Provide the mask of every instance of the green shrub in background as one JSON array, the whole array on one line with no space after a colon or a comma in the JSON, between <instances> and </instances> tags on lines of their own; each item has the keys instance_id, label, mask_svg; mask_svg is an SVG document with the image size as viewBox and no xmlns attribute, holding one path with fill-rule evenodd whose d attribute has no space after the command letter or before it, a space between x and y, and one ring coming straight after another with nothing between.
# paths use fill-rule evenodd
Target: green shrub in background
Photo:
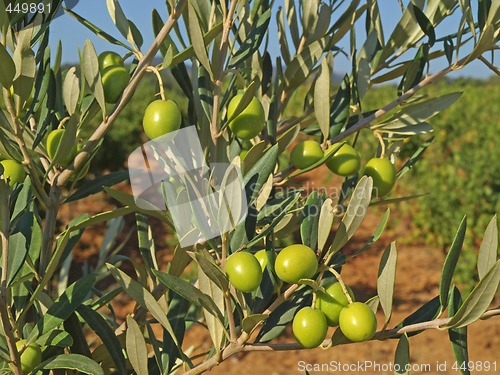
<instances>
[{"instance_id":1,"label":"green shrub in background","mask_svg":"<svg viewBox=\"0 0 500 375\"><path fill-rule=\"evenodd\" d=\"M419 230L414 236L423 236L428 243L432 242L440 246L446 245L461 218L465 215L469 218L470 230L465 242L470 246L479 244L478 240L486 227L491 216L500 210L500 107L493 103L500 103L500 87L497 81L460 80L451 84L443 83L428 89L432 94L439 95L450 89L464 92L457 104L449 111L436 116L433 122L435 129L435 140L427 150L424 159L413 169L412 183L404 187L411 194L429 193L428 197L404 205ZM411 140L409 149L417 147L416 142Z\"/></svg>"},{"instance_id":2,"label":"green shrub in background","mask_svg":"<svg viewBox=\"0 0 500 375\"><path fill-rule=\"evenodd\" d=\"M479 247L481 235L487 226L491 216L500 211L500 107L493 103L500 103L500 88L498 80L459 80L451 84L443 83L428 89L432 94L439 95L450 89L464 92L457 104L450 111L441 113L432 121L435 128L435 140L425 152L425 157L413 169L411 177L412 183L404 185L407 194L430 193L425 198L403 204L404 209L411 217L414 229L412 233L415 238L420 237L429 244L444 247L448 245L457 225L463 216L467 215L470 230L467 234L464 251L462 255L464 261L459 264L457 270L458 280L468 288L474 284L475 253ZM413 139L408 145L409 149L418 147Z\"/></svg>"}]
</instances>

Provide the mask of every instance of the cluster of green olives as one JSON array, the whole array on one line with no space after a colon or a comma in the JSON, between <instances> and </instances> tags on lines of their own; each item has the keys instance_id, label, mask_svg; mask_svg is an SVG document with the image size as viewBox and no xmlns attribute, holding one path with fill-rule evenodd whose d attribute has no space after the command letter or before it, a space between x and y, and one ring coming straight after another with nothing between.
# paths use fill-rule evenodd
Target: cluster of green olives
<instances>
[{"instance_id":1,"label":"cluster of green olives","mask_svg":"<svg viewBox=\"0 0 500 375\"><path fill-rule=\"evenodd\" d=\"M396 180L396 171L394 165L386 158L372 158L367 163L364 170L364 174L373 178L373 195L376 197L384 197L391 191L395 184ZM361 169L361 162L359 152L348 144L344 144L325 162L326 166L333 172L341 176L350 176L356 174ZM291 163L297 168L304 169L318 162L324 157L325 153L322 149L320 144L313 140L306 140L296 145L291 152ZM333 145L326 150L326 154L333 152L337 147Z\"/></svg>"},{"instance_id":2,"label":"cluster of green olives","mask_svg":"<svg viewBox=\"0 0 500 375\"><path fill-rule=\"evenodd\" d=\"M130 79L130 75L124 66L123 58L117 53L110 51L102 52L98 57L99 69L104 93L105 101L110 104L116 103L121 96Z\"/></svg>"},{"instance_id":3,"label":"cluster of green olives","mask_svg":"<svg viewBox=\"0 0 500 375\"><path fill-rule=\"evenodd\" d=\"M354 302L354 296L352 290L346 286L351 302L347 297L340 283L336 282L325 286L325 293L318 292L314 307L304 307L297 312L292 323L293 333L298 343L305 348L313 348L319 346L326 338L328 327L338 326L346 338L354 342L366 341L372 338L377 328L376 316L368 305L360 302ZM243 251L235 253L228 257L225 267L226 273L231 284L238 290L244 292L252 292L258 288L262 280L262 273L265 269L269 260L266 250L260 250L254 255L249 252ZM295 244L286 247L277 254L274 265L275 274L284 282L294 284L300 280L313 278L318 270L318 263L315 252L309 247L301 244Z\"/></svg>"},{"instance_id":4,"label":"cluster of green olives","mask_svg":"<svg viewBox=\"0 0 500 375\"><path fill-rule=\"evenodd\" d=\"M10 159L6 159L2 160L1 154L0 157L0 164L3 168L3 179L8 183L11 188L17 183L22 183L26 177L26 173L22 165L18 162L14 160Z\"/></svg>"},{"instance_id":5,"label":"cluster of green olives","mask_svg":"<svg viewBox=\"0 0 500 375\"><path fill-rule=\"evenodd\" d=\"M334 327L338 326L345 337L353 342L361 342L371 339L376 331L377 325L376 316L369 306L364 303L358 302L351 302L351 304L338 281L325 286L325 293L318 292L314 307L305 307L298 311L294 318L292 326L294 335L298 343L305 348L313 348L319 346L326 338L328 327ZM354 301L354 296L350 288L347 285L346 288L351 300Z\"/></svg>"},{"instance_id":6,"label":"cluster of green olives","mask_svg":"<svg viewBox=\"0 0 500 375\"><path fill-rule=\"evenodd\" d=\"M269 259L266 250L260 250L254 256L252 253L244 251L237 252L228 257L225 266L225 270L229 280L236 289L245 292L252 292L258 288L262 280L262 274L266 267ZM318 264L316 256L313 250L305 245L295 244L286 247L279 252L274 263L274 269L277 275L282 281L292 284L296 283L301 279L312 278L316 273L318 268Z\"/></svg>"}]
</instances>

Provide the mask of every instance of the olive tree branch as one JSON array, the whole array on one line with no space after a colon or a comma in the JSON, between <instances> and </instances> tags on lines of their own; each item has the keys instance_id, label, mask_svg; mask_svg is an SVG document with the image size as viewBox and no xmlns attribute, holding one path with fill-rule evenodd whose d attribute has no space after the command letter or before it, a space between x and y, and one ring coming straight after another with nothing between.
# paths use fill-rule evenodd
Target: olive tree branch
<instances>
[{"instance_id":1,"label":"olive tree branch","mask_svg":"<svg viewBox=\"0 0 500 375\"><path fill-rule=\"evenodd\" d=\"M229 34L234 22L233 17L239 0L232 0L229 10L225 19L224 24L221 42L218 53L218 58L219 64L216 69L217 69L214 76L214 87L213 106L212 117L210 125L210 131L214 146L217 142L218 134L218 126L219 112L221 99L222 83L222 79L224 71L224 65L228 48L229 38Z\"/></svg>"},{"instance_id":2,"label":"olive tree branch","mask_svg":"<svg viewBox=\"0 0 500 375\"><path fill-rule=\"evenodd\" d=\"M104 119L85 144L72 163L56 179L56 183L58 187L64 186L69 180L73 172L77 170L95 147L104 136L131 98L135 90L146 72L148 67L165 39L169 34L174 25L177 21L187 3L187 0L179 0L179 1L155 39L148 51L140 61L129 83L125 89L121 98L110 115Z\"/></svg>"},{"instance_id":3,"label":"olive tree branch","mask_svg":"<svg viewBox=\"0 0 500 375\"><path fill-rule=\"evenodd\" d=\"M445 68L440 71L425 78L419 83L407 91L395 100L375 112L369 116L363 118L355 124L340 134L331 139L332 144L336 143L361 130L370 126L373 121L378 119L390 111L403 103L424 87L441 78L452 71L456 70L459 67L467 60L468 56L466 56L458 62Z\"/></svg>"},{"instance_id":4,"label":"olive tree branch","mask_svg":"<svg viewBox=\"0 0 500 375\"><path fill-rule=\"evenodd\" d=\"M483 56L479 56L478 59L482 62L491 70L497 75L500 76L500 69L492 64L485 58Z\"/></svg>"},{"instance_id":5,"label":"olive tree branch","mask_svg":"<svg viewBox=\"0 0 500 375\"><path fill-rule=\"evenodd\" d=\"M7 277L8 265L9 235L9 224L10 220L9 201L9 194L8 192L2 196L3 202L0 203L0 207L2 215L2 227L0 228L2 263L0 291L0 315L10 355L10 360L13 365L13 370L16 375L22 375L20 363L20 356L16 346L16 340L14 336L13 327L10 320L7 303L8 299Z\"/></svg>"},{"instance_id":6,"label":"olive tree branch","mask_svg":"<svg viewBox=\"0 0 500 375\"><path fill-rule=\"evenodd\" d=\"M185 375L198 375L215 367L220 363L231 356L239 352L273 351L304 350L298 343L287 343L273 344L261 343L245 344L249 337L245 334L240 337L237 341L228 345L221 353L220 357L213 357L185 373ZM399 328L395 328L390 330L385 330L377 332L369 341L380 340L384 340L395 337L405 333L417 332L422 330L433 329L448 329L444 327L452 318L447 318L437 319L425 322L414 324ZM494 316L500 315L500 308L496 308L485 312L479 319L485 319ZM328 347L332 344L331 340L325 340L320 347ZM349 344L352 342L344 342L336 344L335 346Z\"/></svg>"}]
</instances>

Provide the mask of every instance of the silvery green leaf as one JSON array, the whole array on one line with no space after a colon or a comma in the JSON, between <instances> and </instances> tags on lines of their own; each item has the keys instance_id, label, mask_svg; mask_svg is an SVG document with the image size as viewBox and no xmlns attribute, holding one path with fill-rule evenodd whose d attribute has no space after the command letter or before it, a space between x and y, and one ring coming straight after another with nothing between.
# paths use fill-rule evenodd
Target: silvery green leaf
<instances>
[{"instance_id":1,"label":"silvery green leaf","mask_svg":"<svg viewBox=\"0 0 500 375\"><path fill-rule=\"evenodd\" d=\"M224 292L211 280L208 277L203 271L199 265L198 267L198 279L200 291L209 297L214 305L221 311L225 310L224 301ZM225 338L225 328L220 319L211 312L204 308L203 307L203 312L205 319L215 350L219 352L223 346Z\"/></svg>"},{"instance_id":2,"label":"silvery green leaf","mask_svg":"<svg viewBox=\"0 0 500 375\"><path fill-rule=\"evenodd\" d=\"M500 259L495 264L479 282L470 294L465 300L451 320L446 325L447 328L457 328L464 327L480 318L483 313L487 310L493 299L498 289L500 282Z\"/></svg>"},{"instance_id":3,"label":"silvery green leaf","mask_svg":"<svg viewBox=\"0 0 500 375\"><path fill-rule=\"evenodd\" d=\"M327 198L323 203L319 217L318 232L318 250L320 253L323 249L331 232L331 227L332 229L333 222L335 215L334 209L333 202L331 198Z\"/></svg>"},{"instance_id":4,"label":"silvery green leaf","mask_svg":"<svg viewBox=\"0 0 500 375\"><path fill-rule=\"evenodd\" d=\"M76 75L76 69L77 68L73 67L68 70L63 85L63 98L67 109L69 114L71 115L75 112L79 102L80 88L79 78Z\"/></svg>"},{"instance_id":5,"label":"silvery green leaf","mask_svg":"<svg viewBox=\"0 0 500 375\"><path fill-rule=\"evenodd\" d=\"M493 266L497 260L498 246L498 233L497 214L491 220L484 234L483 239L478 254L478 259L477 263L478 275L481 280Z\"/></svg>"},{"instance_id":6,"label":"silvery green leaf","mask_svg":"<svg viewBox=\"0 0 500 375\"><path fill-rule=\"evenodd\" d=\"M315 115L322 133L324 140L328 139L330 123L330 79L330 68L326 57L324 57L322 61L314 87L314 107Z\"/></svg>"},{"instance_id":7,"label":"silvery green leaf","mask_svg":"<svg viewBox=\"0 0 500 375\"><path fill-rule=\"evenodd\" d=\"M82 70L86 81L89 86L92 93L96 99L100 106L103 114L107 113L106 112L106 106L104 96L104 92L101 80L97 55L94 47L90 40L86 40L83 50L83 65Z\"/></svg>"},{"instance_id":8,"label":"silvery green leaf","mask_svg":"<svg viewBox=\"0 0 500 375\"><path fill-rule=\"evenodd\" d=\"M457 231L454 239L451 245L443 266L440 285L440 301L443 308L446 307L446 303L448 302L448 295L452 280L453 274L455 270L462 247L464 242L467 223L466 217L464 216Z\"/></svg>"},{"instance_id":9,"label":"silvery green leaf","mask_svg":"<svg viewBox=\"0 0 500 375\"><path fill-rule=\"evenodd\" d=\"M139 375L145 375L149 374L148 369L148 352L145 339L141 329L135 320L131 316L127 316L126 345L127 356L135 372Z\"/></svg>"},{"instance_id":10,"label":"silvery green leaf","mask_svg":"<svg viewBox=\"0 0 500 375\"><path fill-rule=\"evenodd\" d=\"M345 245L359 227L365 216L371 199L373 184L373 180L371 177L363 176L358 182L353 192L345 214L340 224L332 245L329 251L337 252Z\"/></svg>"},{"instance_id":11,"label":"silvery green leaf","mask_svg":"<svg viewBox=\"0 0 500 375\"><path fill-rule=\"evenodd\" d=\"M392 311L394 290L395 279L397 260L397 251L395 242L392 242L386 249L383 254L380 263L377 282L377 291L383 311L385 315L385 326L387 325L392 315Z\"/></svg>"}]
</instances>

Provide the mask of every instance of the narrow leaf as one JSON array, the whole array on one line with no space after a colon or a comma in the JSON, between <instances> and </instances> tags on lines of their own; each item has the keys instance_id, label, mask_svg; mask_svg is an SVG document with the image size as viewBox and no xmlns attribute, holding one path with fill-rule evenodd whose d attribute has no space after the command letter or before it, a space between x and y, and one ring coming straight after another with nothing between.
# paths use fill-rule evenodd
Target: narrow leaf
<instances>
[{"instance_id":1,"label":"narrow leaf","mask_svg":"<svg viewBox=\"0 0 500 375\"><path fill-rule=\"evenodd\" d=\"M75 111L77 107L79 99L80 92L79 81L78 77L76 75L76 68L72 66L68 71L65 78L63 86L63 96L65 104L69 114L72 115Z\"/></svg>"},{"instance_id":2,"label":"narrow leaf","mask_svg":"<svg viewBox=\"0 0 500 375\"><path fill-rule=\"evenodd\" d=\"M380 299L380 303L385 315L385 325L387 325L392 315L393 299L395 279L397 260L397 254L396 243L392 242L386 249L383 254L380 263L377 282L377 292Z\"/></svg>"},{"instance_id":3,"label":"narrow leaf","mask_svg":"<svg viewBox=\"0 0 500 375\"><path fill-rule=\"evenodd\" d=\"M366 214L371 199L373 184L373 180L371 177L363 176L358 182L355 188L345 214L343 218L336 234L330 251L336 252L339 251L352 236L361 224Z\"/></svg>"},{"instance_id":4,"label":"narrow leaf","mask_svg":"<svg viewBox=\"0 0 500 375\"><path fill-rule=\"evenodd\" d=\"M319 217L318 234L318 250L320 253L323 249L331 232L332 227L335 214L334 209L333 202L331 198L327 198L322 205L321 210Z\"/></svg>"},{"instance_id":5,"label":"narrow leaf","mask_svg":"<svg viewBox=\"0 0 500 375\"><path fill-rule=\"evenodd\" d=\"M330 87L330 70L327 59L323 58L316 82L314 88L314 107L315 115L322 133L324 140L328 139L330 123L329 109Z\"/></svg>"},{"instance_id":6,"label":"narrow leaf","mask_svg":"<svg viewBox=\"0 0 500 375\"><path fill-rule=\"evenodd\" d=\"M131 317L127 315L126 347L128 358L133 368L138 375L148 375L148 359L146 343L142 332L139 326L135 320Z\"/></svg>"},{"instance_id":7,"label":"narrow leaf","mask_svg":"<svg viewBox=\"0 0 500 375\"><path fill-rule=\"evenodd\" d=\"M122 271L110 264L106 264L107 268L115 279L120 285L124 291L140 305L148 310L153 317L169 332L174 339L175 345L179 345L175 338L172 328L164 310L156 300L152 294L136 281L132 279Z\"/></svg>"},{"instance_id":8,"label":"narrow leaf","mask_svg":"<svg viewBox=\"0 0 500 375\"><path fill-rule=\"evenodd\" d=\"M0 84L4 87L9 89L12 84L13 80L16 74L16 67L10 55L3 44L0 43L0 61L2 62L0 65Z\"/></svg>"},{"instance_id":9,"label":"narrow leaf","mask_svg":"<svg viewBox=\"0 0 500 375\"><path fill-rule=\"evenodd\" d=\"M479 319L483 313L487 310L497 291L500 283L500 259L480 281L469 295L456 313L446 326L450 328L458 328L463 327Z\"/></svg>"},{"instance_id":10,"label":"narrow leaf","mask_svg":"<svg viewBox=\"0 0 500 375\"><path fill-rule=\"evenodd\" d=\"M394 374L410 374L409 368L410 366L410 358L409 341L407 335L403 333L400 337L396 350L395 354L394 367Z\"/></svg>"},{"instance_id":11,"label":"narrow leaf","mask_svg":"<svg viewBox=\"0 0 500 375\"><path fill-rule=\"evenodd\" d=\"M86 81L89 86L92 93L96 99L100 106L103 114L107 113L106 112L106 107L103 88L99 71L99 67L97 55L94 47L90 40L86 40L83 50L83 65L82 70Z\"/></svg>"},{"instance_id":12,"label":"narrow leaf","mask_svg":"<svg viewBox=\"0 0 500 375\"><path fill-rule=\"evenodd\" d=\"M448 330L448 333L454 354L456 360L458 364L467 364L469 360L467 344L467 326L459 328L453 328ZM462 304L462 300L460 292L456 286L454 286L450 294L450 301L448 304L448 316L452 317L458 310ZM469 375L470 373L468 366L460 366L460 370L463 375Z\"/></svg>"},{"instance_id":13,"label":"narrow leaf","mask_svg":"<svg viewBox=\"0 0 500 375\"><path fill-rule=\"evenodd\" d=\"M179 278L163 272L154 270L154 272L160 282L176 293L193 303L208 310L222 321L223 321L223 316L220 310L210 298L209 296L198 289L188 282Z\"/></svg>"},{"instance_id":14,"label":"narrow leaf","mask_svg":"<svg viewBox=\"0 0 500 375\"><path fill-rule=\"evenodd\" d=\"M440 286L440 304L445 308L448 301L448 295L453 276L463 244L465 237L467 222L466 217L464 217L458 229L449 251L446 257L442 272Z\"/></svg>"},{"instance_id":15,"label":"narrow leaf","mask_svg":"<svg viewBox=\"0 0 500 375\"><path fill-rule=\"evenodd\" d=\"M199 21L198 17L191 2L188 2L189 22L189 33L193 48L195 54L201 64L207 71L213 80L213 75L211 66L207 51L205 47L204 39L201 27Z\"/></svg>"},{"instance_id":16,"label":"narrow leaf","mask_svg":"<svg viewBox=\"0 0 500 375\"><path fill-rule=\"evenodd\" d=\"M77 354L62 354L45 361L38 367L43 370L50 370L63 369L79 371L79 372L90 375L104 375L104 371L96 362L89 358L83 355Z\"/></svg>"},{"instance_id":17,"label":"narrow leaf","mask_svg":"<svg viewBox=\"0 0 500 375\"><path fill-rule=\"evenodd\" d=\"M498 233L497 214L491 220L484 234L482 243L479 250L478 257L477 266L479 278L482 279L493 266L497 260L498 246Z\"/></svg>"}]
</instances>

